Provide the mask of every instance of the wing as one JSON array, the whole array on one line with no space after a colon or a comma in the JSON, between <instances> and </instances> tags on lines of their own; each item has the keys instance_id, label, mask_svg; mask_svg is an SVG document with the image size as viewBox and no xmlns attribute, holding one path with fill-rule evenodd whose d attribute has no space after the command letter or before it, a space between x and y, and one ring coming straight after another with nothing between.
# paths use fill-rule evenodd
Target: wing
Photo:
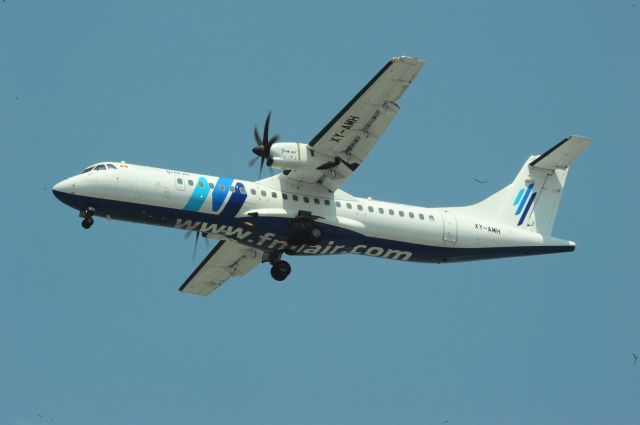
<instances>
[{"instance_id":1,"label":"wing","mask_svg":"<svg viewBox=\"0 0 640 425\"><path fill-rule=\"evenodd\" d=\"M241 277L263 261L263 251L257 250L240 244L236 242L227 240L218 243L178 290L183 292L206 296L225 282L229 278L234 276Z\"/></svg>"},{"instance_id":2,"label":"wing","mask_svg":"<svg viewBox=\"0 0 640 425\"><path fill-rule=\"evenodd\" d=\"M321 183L330 190L335 190L364 160L400 109L396 103L424 65L422 60L404 56L392 58L328 124L309 142L309 148L313 153L317 152L334 159L334 162L327 163L323 169L311 170L294 170L287 175L292 180L309 183Z\"/></svg>"}]
</instances>

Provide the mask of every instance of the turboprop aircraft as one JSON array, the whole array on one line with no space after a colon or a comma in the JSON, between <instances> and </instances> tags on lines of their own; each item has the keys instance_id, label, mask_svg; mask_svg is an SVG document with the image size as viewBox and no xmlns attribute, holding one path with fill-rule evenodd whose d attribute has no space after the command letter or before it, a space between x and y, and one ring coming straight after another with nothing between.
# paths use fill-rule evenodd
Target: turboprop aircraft
<instances>
[{"instance_id":1,"label":"turboprop aircraft","mask_svg":"<svg viewBox=\"0 0 640 425\"><path fill-rule=\"evenodd\" d=\"M423 61L410 57L393 57L320 132L307 143L281 142L277 136L269 138L270 112L261 135L253 128L257 146L252 149L262 169L265 165L283 170L280 174L254 181L115 162L103 162L90 166L79 174L55 184L52 192L61 201L79 211L85 230L94 224L94 216L176 228L219 241L179 290L206 296L232 276L242 276L262 263L269 263L274 280L283 281L292 270L282 256L352 254L403 261L442 263L573 251L576 243L551 236L560 199L571 163L590 142L589 137L569 136L541 155L529 157L510 184L479 203L459 207L429 208L356 197L339 188L363 162L399 110L397 102L423 66Z\"/></svg>"}]
</instances>

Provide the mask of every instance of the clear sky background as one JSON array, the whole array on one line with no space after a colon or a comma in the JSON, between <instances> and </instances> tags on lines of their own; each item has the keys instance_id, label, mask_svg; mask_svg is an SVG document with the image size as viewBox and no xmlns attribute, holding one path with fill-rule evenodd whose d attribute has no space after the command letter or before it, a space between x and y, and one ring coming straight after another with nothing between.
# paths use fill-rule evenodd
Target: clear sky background
<instances>
[{"instance_id":1,"label":"clear sky background","mask_svg":"<svg viewBox=\"0 0 640 425\"><path fill-rule=\"evenodd\" d=\"M640 119L640 1L350 1L308 2L50 1L7 0L0 3L0 194L0 424L444 424L640 424L640 364L633 366L632 352L640 353L640 282L638 270L638 123ZM98 219L90 231L82 230L77 213L55 199L50 190L54 183L97 161L120 161L247 179L257 178L257 168L248 169L254 122L261 125L269 109L273 110L272 129L288 140L308 142L392 56L404 54L424 58L427 64L400 102L401 111L363 165L343 186L354 195L436 207L474 203L509 183L528 155L541 153L571 133L592 136L593 142L571 169L554 234L579 243L575 253L448 265L409 264L356 256L290 258L294 271L284 284L274 283L265 264L204 298L180 294L176 290L207 253L203 243L192 261L193 242L175 230Z\"/></svg>"}]
</instances>

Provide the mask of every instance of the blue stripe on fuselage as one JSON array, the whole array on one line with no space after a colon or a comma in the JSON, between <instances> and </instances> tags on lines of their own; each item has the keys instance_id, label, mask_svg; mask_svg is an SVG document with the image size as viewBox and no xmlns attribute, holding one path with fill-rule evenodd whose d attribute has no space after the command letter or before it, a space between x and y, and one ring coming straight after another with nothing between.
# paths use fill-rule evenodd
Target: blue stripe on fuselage
<instances>
[{"instance_id":1,"label":"blue stripe on fuselage","mask_svg":"<svg viewBox=\"0 0 640 425\"><path fill-rule=\"evenodd\" d=\"M189 200L183 209L190 211L199 211L202 206L206 200L210 189L207 181L204 177L200 177Z\"/></svg>"},{"instance_id":2,"label":"blue stripe on fuselage","mask_svg":"<svg viewBox=\"0 0 640 425\"><path fill-rule=\"evenodd\" d=\"M215 212L221 208L226 198L230 186L234 179L220 177L216 183L213 191L212 200L212 210Z\"/></svg>"},{"instance_id":3,"label":"blue stripe on fuselage","mask_svg":"<svg viewBox=\"0 0 640 425\"><path fill-rule=\"evenodd\" d=\"M238 182L235 186L235 191L232 193L230 198L220 215L227 217L234 217L238 213L247 197L246 190L245 193L241 193L240 188L244 189L244 185Z\"/></svg>"}]
</instances>

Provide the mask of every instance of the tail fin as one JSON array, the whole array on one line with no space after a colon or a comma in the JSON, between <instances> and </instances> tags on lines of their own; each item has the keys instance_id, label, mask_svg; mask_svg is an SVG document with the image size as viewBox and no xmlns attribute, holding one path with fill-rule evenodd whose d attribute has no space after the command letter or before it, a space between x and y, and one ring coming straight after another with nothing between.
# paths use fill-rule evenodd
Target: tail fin
<instances>
[{"instance_id":1,"label":"tail fin","mask_svg":"<svg viewBox=\"0 0 640 425\"><path fill-rule=\"evenodd\" d=\"M495 222L536 232L546 236L550 235L553 229L560 200L570 166L573 161L591 142L590 138L579 136L569 136L540 156L533 156L528 159L512 183L479 203L468 207L469 213Z\"/></svg>"}]
</instances>

